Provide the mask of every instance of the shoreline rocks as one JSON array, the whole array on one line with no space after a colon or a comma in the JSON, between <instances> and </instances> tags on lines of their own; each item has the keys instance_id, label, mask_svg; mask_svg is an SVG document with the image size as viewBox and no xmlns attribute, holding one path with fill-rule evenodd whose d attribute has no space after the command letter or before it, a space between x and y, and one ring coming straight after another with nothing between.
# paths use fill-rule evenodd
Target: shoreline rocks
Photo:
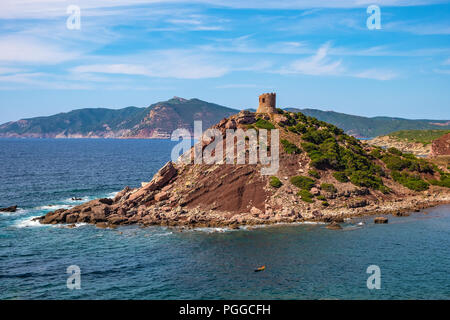
<instances>
[{"instance_id":1,"label":"shoreline rocks","mask_svg":"<svg viewBox=\"0 0 450 320\"><path fill-rule=\"evenodd\" d=\"M378 217L374 218L374 223L377 224L387 224L388 222L388 218L384 217Z\"/></svg>"},{"instance_id":2,"label":"shoreline rocks","mask_svg":"<svg viewBox=\"0 0 450 320\"><path fill-rule=\"evenodd\" d=\"M10 212L12 213L17 211L17 205L12 206L3 208L0 208L0 212Z\"/></svg>"}]
</instances>

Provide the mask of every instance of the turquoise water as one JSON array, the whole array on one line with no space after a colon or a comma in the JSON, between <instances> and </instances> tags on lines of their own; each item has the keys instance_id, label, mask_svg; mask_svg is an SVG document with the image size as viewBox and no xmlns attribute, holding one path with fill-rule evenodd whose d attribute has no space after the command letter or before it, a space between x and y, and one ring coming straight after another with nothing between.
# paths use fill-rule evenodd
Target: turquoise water
<instances>
[{"instance_id":1,"label":"turquoise water","mask_svg":"<svg viewBox=\"0 0 450 320\"><path fill-rule=\"evenodd\" d=\"M441 206L401 218L391 217L388 225L374 225L371 218L363 219L364 225L357 225L361 220L349 221L341 231L328 230L322 225L305 224L232 231L207 229L184 232L160 227L142 228L130 226L112 230L98 229L89 225L79 225L74 230L57 226L41 226L31 221L31 218L62 207L69 207L75 204L70 197L81 197L86 200L102 196L111 196L126 185L138 186L141 181L149 180L159 167L168 160L173 142L160 140L22 140L0 139L0 206L19 205L18 213L0 214L0 299L450 299L450 206ZM77 264L81 270L81 290L69 290L66 285L67 276L66 267ZM378 265L381 270L381 290L369 290L365 284L368 277L366 270L369 265ZM266 264L266 271L255 273L253 268Z\"/></svg>"}]
</instances>

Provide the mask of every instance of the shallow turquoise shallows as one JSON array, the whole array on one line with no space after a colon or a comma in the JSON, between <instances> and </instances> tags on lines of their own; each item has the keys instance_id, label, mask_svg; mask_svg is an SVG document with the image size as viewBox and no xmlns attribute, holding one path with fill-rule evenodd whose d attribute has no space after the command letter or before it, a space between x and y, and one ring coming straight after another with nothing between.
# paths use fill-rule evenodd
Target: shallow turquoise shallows
<instances>
[{"instance_id":1,"label":"shallow turquoise shallows","mask_svg":"<svg viewBox=\"0 0 450 320\"><path fill-rule=\"evenodd\" d=\"M282 225L248 230L203 229L183 232L160 227L142 228L131 226L112 230L98 229L90 225L80 225L72 229L55 226L41 226L30 219L59 208L67 208L76 204L71 198L77 196L86 200L113 195L127 185L135 187L148 180L168 159L174 142L161 140L25 140L0 139L0 207L18 204L20 209L15 213L0 213L0 299L416 299L450 299L450 206L441 206L400 218L389 216L389 225L374 225L371 218L348 221L340 231L327 230L323 224ZM78 265L81 271L81 290L67 289L67 266ZM368 290L366 269L371 265L378 265L381 271L381 289ZM265 271L254 273L254 268L266 265Z\"/></svg>"}]
</instances>

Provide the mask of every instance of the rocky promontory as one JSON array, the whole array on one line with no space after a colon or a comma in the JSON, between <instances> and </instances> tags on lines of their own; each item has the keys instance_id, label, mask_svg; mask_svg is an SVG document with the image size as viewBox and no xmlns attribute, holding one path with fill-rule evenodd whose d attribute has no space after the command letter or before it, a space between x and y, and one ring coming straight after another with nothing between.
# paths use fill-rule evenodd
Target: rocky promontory
<instances>
[{"instance_id":1,"label":"rocky promontory","mask_svg":"<svg viewBox=\"0 0 450 320\"><path fill-rule=\"evenodd\" d=\"M44 224L74 223L81 222L95 224L100 227L111 227L131 224L200 227L215 227L297 222L310 221L341 222L343 218L366 214L398 213L450 202L450 175L447 170L394 148L387 150L362 143L335 126L304 115L275 109L272 113L256 113L244 111L222 120L212 127L222 133L224 151L227 143L226 129L253 129L259 134L262 129L278 129L280 141L279 152L279 170L272 175L261 175L262 164L248 164L249 153L247 148L245 164L194 164L181 161L166 163L155 175L151 181L138 188L125 188L112 199L98 199L80 205L68 210L63 209L51 212L37 219ZM202 151L214 140L202 138ZM248 149L251 139L247 135L244 143ZM270 151L272 142L269 138L266 148Z\"/></svg>"}]
</instances>

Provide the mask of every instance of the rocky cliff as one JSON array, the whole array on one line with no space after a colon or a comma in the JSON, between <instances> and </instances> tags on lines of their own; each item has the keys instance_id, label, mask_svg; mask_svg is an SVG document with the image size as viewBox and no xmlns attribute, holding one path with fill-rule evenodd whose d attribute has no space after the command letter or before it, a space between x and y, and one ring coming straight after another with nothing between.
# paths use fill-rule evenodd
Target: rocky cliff
<instances>
[{"instance_id":1,"label":"rocky cliff","mask_svg":"<svg viewBox=\"0 0 450 320\"><path fill-rule=\"evenodd\" d=\"M202 226L227 226L236 227L240 225L304 221L341 221L345 217L371 213L396 213L450 201L450 175L447 170L393 148L388 150L363 144L335 126L300 113L258 114L242 111L223 120L212 127L222 133L224 151L227 143L226 129L254 129L261 135L261 129L279 129L280 140L279 153L279 170L271 176L261 175L261 169L266 166L259 164L248 164L249 152L245 152L246 164L187 164L180 161L176 163L168 162L154 177L150 182L137 189L124 188L114 199L98 199L67 210L57 210L37 219L44 224L87 222L104 228L125 224L183 226L197 227ZM201 139L201 147L204 151L214 140ZM258 146L272 151L272 143L270 138L268 144ZM247 149L251 141L248 134L245 143ZM195 152L192 148L185 156Z\"/></svg>"}]
</instances>

